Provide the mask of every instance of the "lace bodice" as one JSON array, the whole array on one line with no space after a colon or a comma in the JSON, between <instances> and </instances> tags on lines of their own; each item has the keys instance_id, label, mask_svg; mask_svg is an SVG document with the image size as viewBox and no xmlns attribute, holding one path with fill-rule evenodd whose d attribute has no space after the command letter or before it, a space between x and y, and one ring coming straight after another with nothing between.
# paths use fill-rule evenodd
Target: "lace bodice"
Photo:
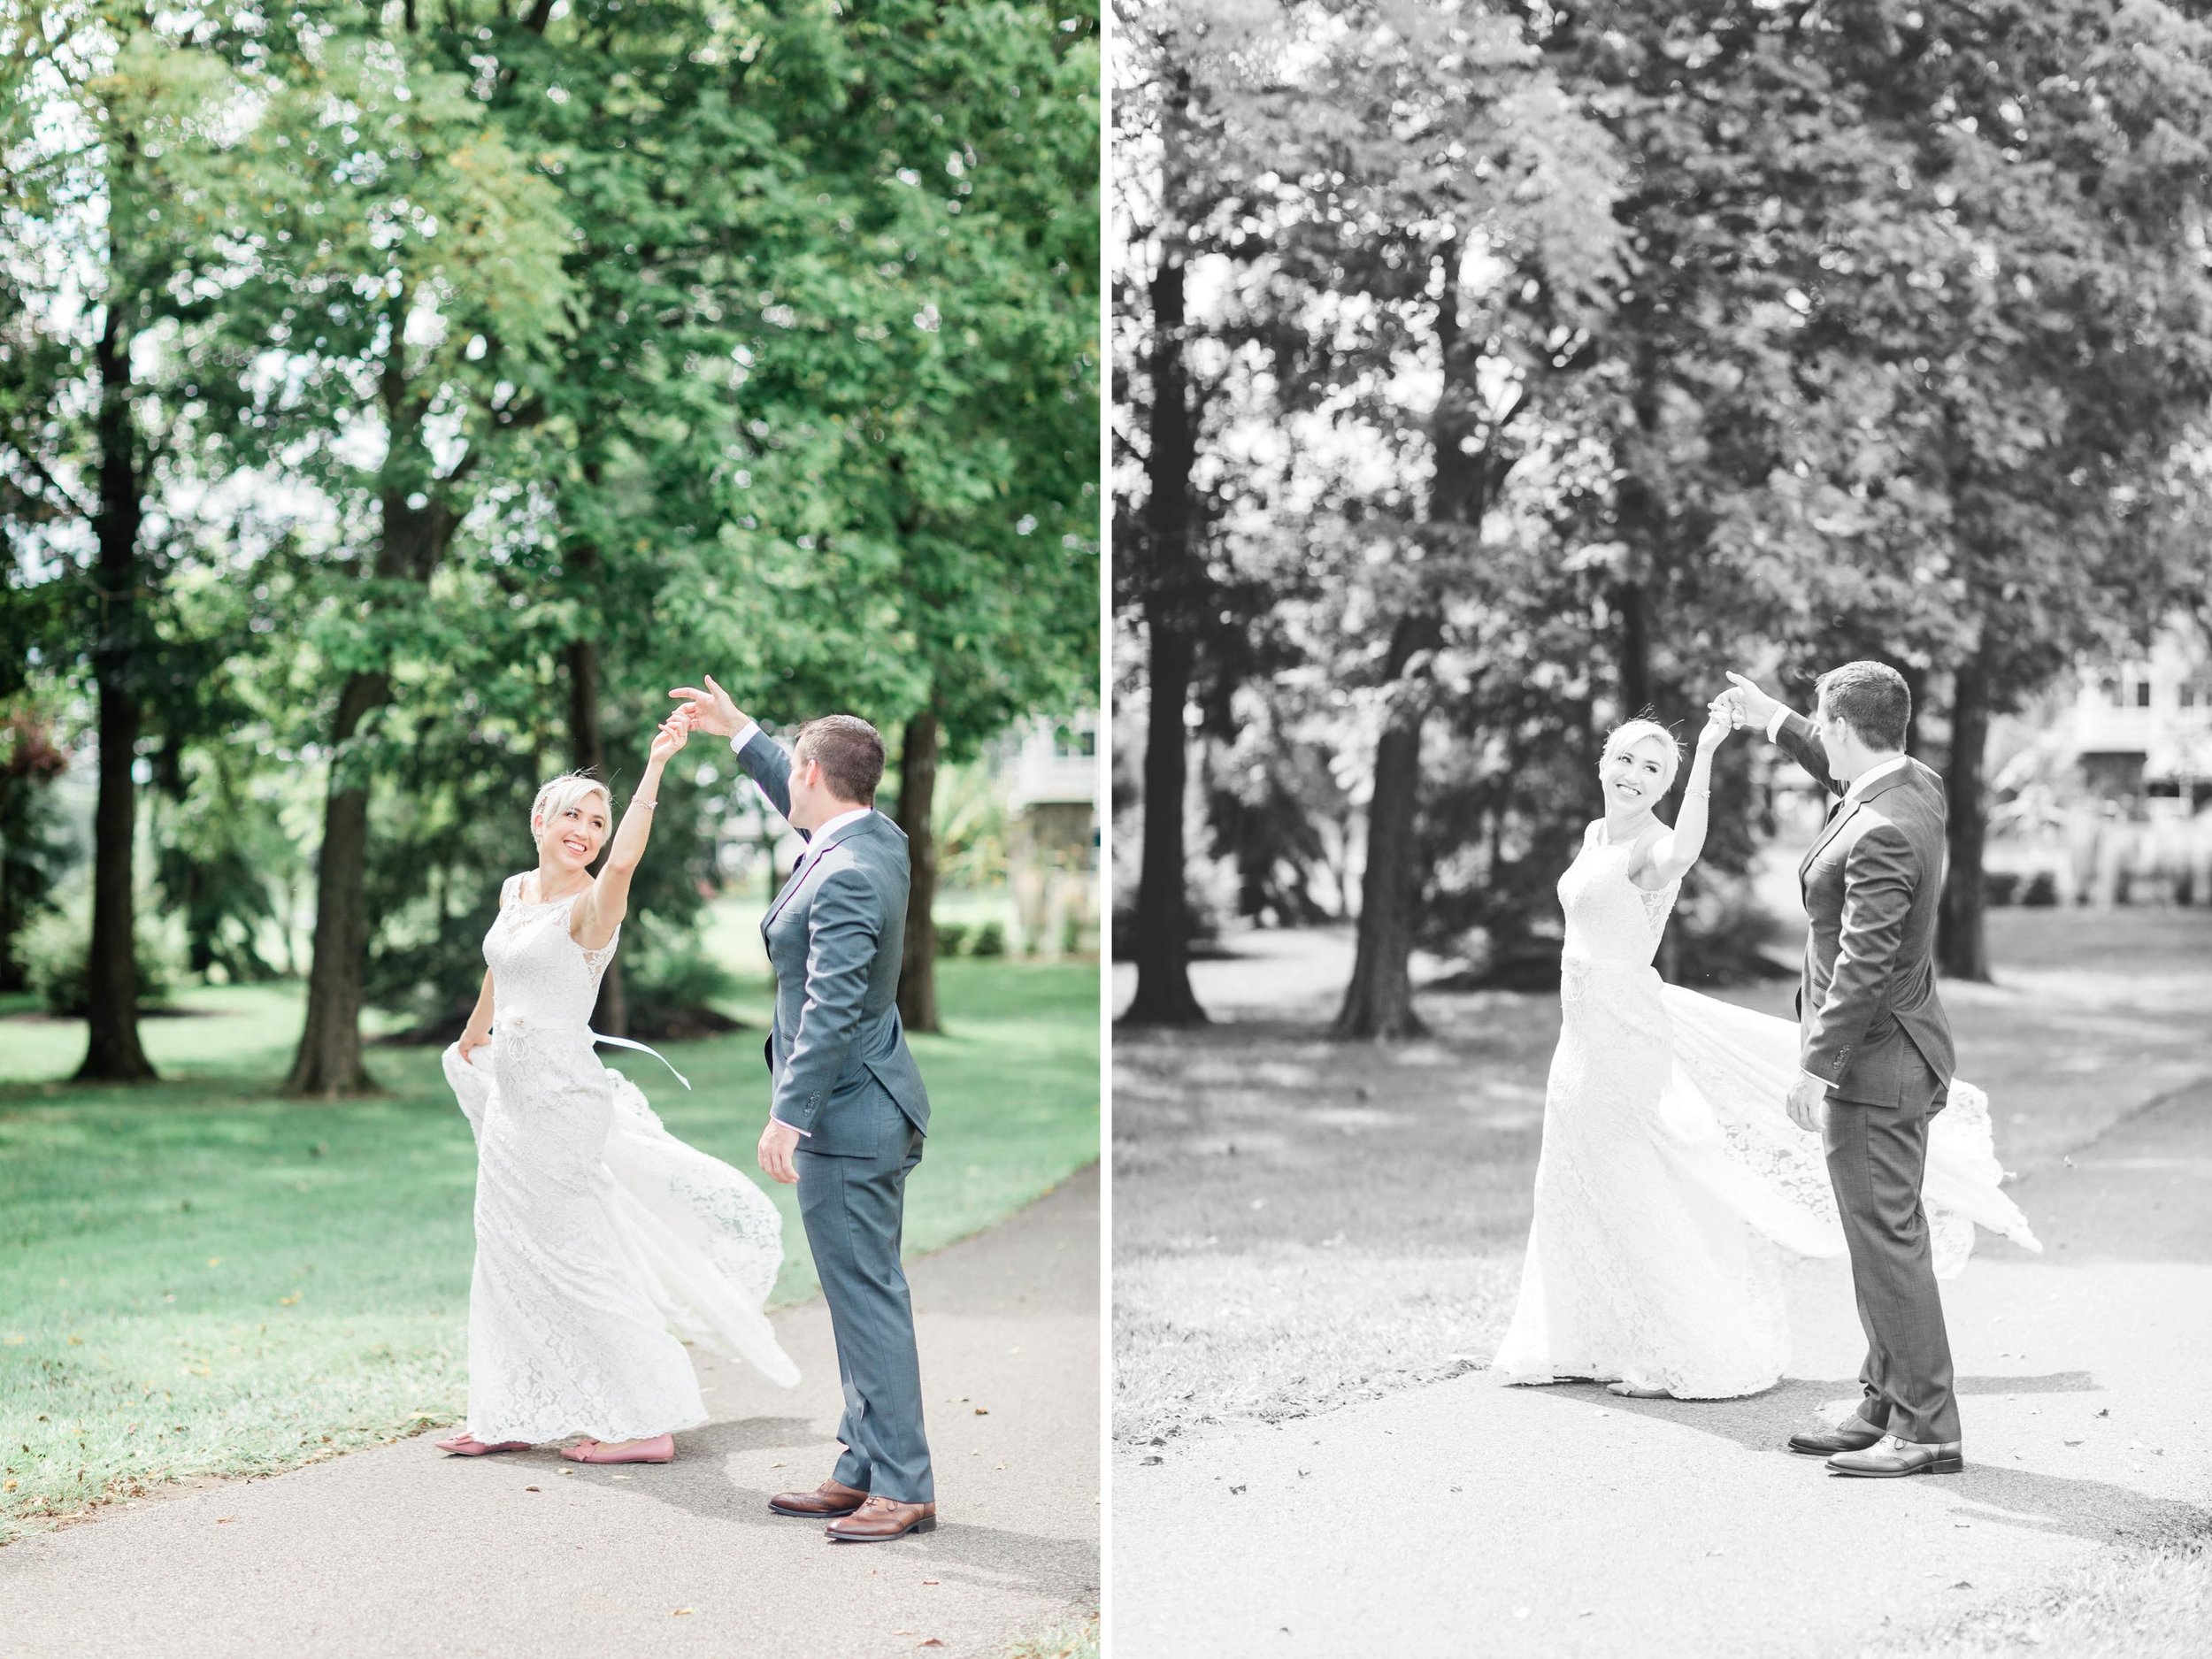
<instances>
[{"instance_id":1,"label":"lace bodice","mask_svg":"<svg viewBox=\"0 0 2212 1659\"><path fill-rule=\"evenodd\" d=\"M603 948L588 951L571 935L571 914L582 890L548 902L526 899L524 893L535 887L534 877L526 874L511 877L502 888L502 907L484 941L484 955L494 976L494 1028L528 1022L546 1025L588 1025L595 1003L599 984L618 945L620 928Z\"/></svg>"},{"instance_id":2,"label":"lace bodice","mask_svg":"<svg viewBox=\"0 0 2212 1659\"><path fill-rule=\"evenodd\" d=\"M1634 861L1635 843L1608 844L1602 825L1594 825L1586 835L1583 849L1558 881L1558 894L1566 917L1563 956L1569 960L1624 962L1647 967L1654 959L1667 919L1681 888L1678 879L1657 890L1644 890L1627 874Z\"/></svg>"}]
</instances>

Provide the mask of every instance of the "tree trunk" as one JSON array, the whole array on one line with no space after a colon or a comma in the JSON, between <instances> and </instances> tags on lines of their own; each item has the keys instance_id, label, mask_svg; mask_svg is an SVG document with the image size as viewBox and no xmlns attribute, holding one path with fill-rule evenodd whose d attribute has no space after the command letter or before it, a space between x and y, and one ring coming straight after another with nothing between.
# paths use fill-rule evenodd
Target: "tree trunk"
<instances>
[{"instance_id":1,"label":"tree trunk","mask_svg":"<svg viewBox=\"0 0 2212 1659\"><path fill-rule=\"evenodd\" d=\"M1622 690L1622 718L1634 718L1654 706L1646 591L1640 583L1632 581L1623 584L1614 595L1620 619L1620 677Z\"/></svg>"},{"instance_id":2,"label":"tree trunk","mask_svg":"<svg viewBox=\"0 0 2212 1659\"><path fill-rule=\"evenodd\" d=\"M77 1077L80 1081L138 1082L156 1076L141 1044L137 1024L138 982L134 950L134 855L135 817L134 755L142 725L142 707L136 692L141 494L129 406L130 339L122 319L123 306L111 298L95 354L103 389L99 417L98 618L92 655L99 695L97 786L91 929L87 969L89 1041Z\"/></svg>"},{"instance_id":3,"label":"tree trunk","mask_svg":"<svg viewBox=\"0 0 2212 1659\"><path fill-rule=\"evenodd\" d=\"M1388 1039L1423 1034L1426 1028L1413 1010L1410 970L1414 900L1424 881L1416 833L1423 727L1429 705L1425 687L1401 682L1377 749L1353 972L1333 1028L1335 1036L1356 1039ZM1388 672L1397 680L1416 652L1435 645L1441 626L1432 616L1402 618L1392 642Z\"/></svg>"},{"instance_id":4,"label":"tree trunk","mask_svg":"<svg viewBox=\"0 0 2212 1659\"><path fill-rule=\"evenodd\" d=\"M925 710L906 724L902 748L897 822L908 837L910 863L910 881L897 1002L901 1020L907 1031L936 1033L941 1032L934 976L936 938L933 913L937 884L937 855L931 826L940 750L940 726L933 713Z\"/></svg>"},{"instance_id":5,"label":"tree trunk","mask_svg":"<svg viewBox=\"0 0 2212 1659\"><path fill-rule=\"evenodd\" d=\"M1991 713L1989 672L1985 655L1979 649L1955 672L1949 764L1945 777L1947 810L1947 864L1939 928L1938 954L1939 972L1952 978L1987 983L1992 979L1985 925L1984 855L1987 829L1987 811L1984 774Z\"/></svg>"},{"instance_id":6,"label":"tree trunk","mask_svg":"<svg viewBox=\"0 0 2212 1659\"><path fill-rule=\"evenodd\" d=\"M572 769L606 780L605 760L599 709L599 677L595 643L587 637L571 641L566 651L570 702L570 731ZM621 1037L629 1036L629 1018L622 960L618 951L604 968L592 1018L592 1029L605 1034ZM591 563L589 552L579 551L575 561L580 566Z\"/></svg>"},{"instance_id":7,"label":"tree trunk","mask_svg":"<svg viewBox=\"0 0 2212 1659\"><path fill-rule=\"evenodd\" d=\"M368 1092L375 1087L363 1063L359 1026L367 930L365 887L370 778L365 767L349 764L345 749L371 714L392 699L388 676L379 669L351 673L342 690L333 731L333 758L317 873L317 905L306 1019L286 1088L292 1094L330 1098ZM388 438L380 485L380 537L373 571L379 580L428 583L455 519L449 508L431 497L436 486L421 430L426 405L407 381L401 344L409 303L404 292L393 301L392 344L383 367L380 389Z\"/></svg>"},{"instance_id":8,"label":"tree trunk","mask_svg":"<svg viewBox=\"0 0 2212 1659\"><path fill-rule=\"evenodd\" d=\"M349 766L345 749L369 715L390 699L389 683L383 672L373 672L351 674L342 691L333 731L334 753L317 872L317 899L305 1024L286 1087L288 1093L332 1098L370 1092L375 1087L364 1064L359 1025L367 929L364 880L369 797L368 780Z\"/></svg>"},{"instance_id":9,"label":"tree trunk","mask_svg":"<svg viewBox=\"0 0 2212 1659\"><path fill-rule=\"evenodd\" d=\"M1148 366L1152 396L1141 557L1146 567L1142 609L1148 643L1148 708L1143 773L1143 830L1135 922L1136 992L1122 1019L1131 1024L1190 1025L1206 1022L1188 978L1190 918L1186 888L1184 815L1187 773L1185 718L1196 660L1192 626L1200 575L1193 549L1193 476L1197 460L1197 422L1185 354L1187 319L1183 250L1171 239L1149 282L1153 327Z\"/></svg>"},{"instance_id":10,"label":"tree trunk","mask_svg":"<svg viewBox=\"0 0 2212 1659\"><path fill-rule=\"evenodd\" d=\"M1382 677L1392 699L1377 751L1354 969L1333 1029L1339 1038L1385 1039L1419 1034L1426 1030L1412 1008L1410 968L1415 897L1425 883L1417 833L1422 731L1430 706L1430 688L1409 675L1416 658L1443 642L1443 619L1440 610L1418 607L1401 616L1394 627ZM1481 342L1470 337L1460 318L1458 261L1447 254L1436 321L1443 380L1429 425L1435 468L1427 506L1431 525L1453 531L1463 545L1478 533L1494 491L1494 453L1483 438L1483 403L1478 381Z\"/></svg>"}]
</instances>

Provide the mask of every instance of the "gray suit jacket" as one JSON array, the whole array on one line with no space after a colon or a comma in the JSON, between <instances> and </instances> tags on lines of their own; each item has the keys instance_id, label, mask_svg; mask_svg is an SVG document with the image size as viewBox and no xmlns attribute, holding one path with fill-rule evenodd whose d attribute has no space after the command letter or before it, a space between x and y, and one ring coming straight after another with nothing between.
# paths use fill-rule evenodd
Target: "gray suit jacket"
<instances>
[{"instance_id":1,"label":"gray suit jacket","mask_svg":"<svg viewBox=\"0 0 2212 1659\"><path fill-rule=\"evenodd\" d=\"M1941 899L1947 808L1940 776L1915 759L1871 784L1855 802L1835 813L1800 865L1801 886L1810 925L1799 999L1801 1066L1828 1083L1834 1098L1859 1104L1924 1108L1927 1070L1947 1088L1955 1069L1953 1039L1937 993L1934 947ZM1824 751L1808 721L1791 712L1776 739L1832 795L1846 788L1829 773Z\"/></svg>"},{"instance_id":2,"label":"gray suit jacket","mask_svg":"<svg viewBox=\"0 0 2212 1659\"><path fill-rule=\"evenodd\" d=\"M778 986L773 1026L764 1048L773 1082L771 1116L807 1133L807 1151L865 1156L882 1152L886 1098L914 1129L926 1133L930 1107L920 1073L906 1044L896 1006L910 876L906 836L887 818L874 812L837 829L785 885L761 924ZM789 758L766 733L756 733L737 758L779 812L789 814Z\"/></svg>"}]
</instances>

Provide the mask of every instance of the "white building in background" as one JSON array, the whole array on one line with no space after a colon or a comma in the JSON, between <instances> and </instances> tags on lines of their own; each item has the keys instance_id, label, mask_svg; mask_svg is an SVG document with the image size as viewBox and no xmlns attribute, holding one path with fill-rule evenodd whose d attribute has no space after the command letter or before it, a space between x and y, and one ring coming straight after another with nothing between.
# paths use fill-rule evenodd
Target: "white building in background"
<instances>
[{"instance_id":1,"label":"white building in background","mask_svg":"<svg viewBox=\"0 0 2212 1659\"><path fill-rule=\"evenodd\" d=\"M2185 817L2212 798L2212 653L2193 629L2177 625L2161 631L2147 657L2087 672L2063 730L2063 741L2078 762L2092 795L2158 816L2178 810ZM2176 803L2162 809L2151 803L2162 801Z\"/></svg>"},{"instance_id":2,"label":"white building in background","mask_svg":"<svg viewBox=\"0 0 2212 1659\"><path fill-rule=\"evenodd\" d=\"M2144 657L2084 668L2070 702L2063 694L2007 724L2013 752L1994 772L1989 868L2030 879L2047 873L2062 902L2212 902L2212 652L2194 627L2178 622L2161 630Z\"/></svg>"},{"instance_id":3,"label":"white building in background","mask_svg":"<svg viewBox=\"0 0 2212 1659\"><path fill-rule=\"evenodd\" d=\"M1009 879L1017 911L1016 949L1025 955L1056 956L1094 953L1099 948L1100 791L1099 726L1096 710L1084 710L1061 720L1036 717L1017 726L994 748L994 770L1006 805Z\"/></svg>"}]
</instances>

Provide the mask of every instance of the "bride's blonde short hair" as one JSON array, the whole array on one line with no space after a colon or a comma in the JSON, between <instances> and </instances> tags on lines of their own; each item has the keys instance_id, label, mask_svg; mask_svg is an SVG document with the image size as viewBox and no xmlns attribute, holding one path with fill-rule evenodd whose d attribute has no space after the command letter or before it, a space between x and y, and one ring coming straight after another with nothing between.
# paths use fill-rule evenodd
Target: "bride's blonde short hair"
<instances>
[{"instance_id":1,"label":"bride's blonde short hair","mask_svg":"<svg viewBox=\"0 0 2212 1659\"><path fill-rule=\"evenodd\" d=\"M534 832L538 826L550 822L571 807L595 793L607 798L609 815L611 818L611 796L606 784L582 772L572 772L559 775L542 785L534 798L530 815Z\"/></svg>"},{"instance_id":2,"label":"bride's blonde short hair","mask_svg":"<svg viewBox=\"0 0 2212 1659\"><path fill-rule=\"evenodd\" d=\"M1672 732L1655 719L1639 717L1615 727L1609 734L1601 756L1601 762L1646 739L1658 739L1666 745L1667 757L1663 767L1660 789L1662 795L1671 788L1678 772L1680 762L1680 745Z\"/></svg>"}]
</instances>

